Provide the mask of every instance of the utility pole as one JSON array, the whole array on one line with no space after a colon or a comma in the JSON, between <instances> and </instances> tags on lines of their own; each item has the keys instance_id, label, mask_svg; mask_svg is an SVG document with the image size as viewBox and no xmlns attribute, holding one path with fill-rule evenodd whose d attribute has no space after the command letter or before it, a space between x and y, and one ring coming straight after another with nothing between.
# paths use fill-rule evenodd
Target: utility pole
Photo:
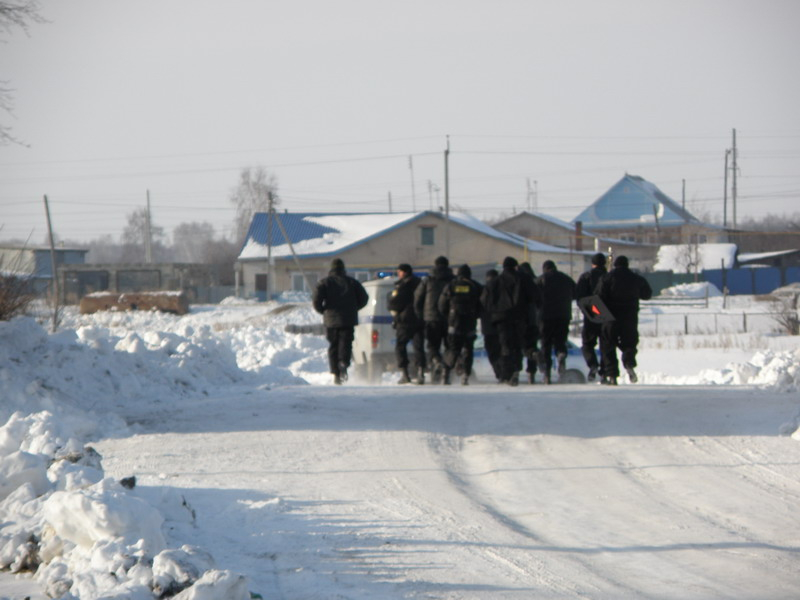
<instances>
[{"instance_id":1,"label":"utility pole","mask_svg":"<svg viewBox=\"0 0 800 600\"><path fill-rule=\"evenodd\" d=\"M150 204L150 193L147 189L147 203L145 217L144 245L145 247L145 261L148 265L152 263L152 238Z\"/></svg>"},{"instance_id":2,"label":"utility pole","mask_svg":"<svg viewBox=\"0 0 800 600\"><path fill-rule=\"evenodd\" d=\"M267 232L268 260L267 289L266 300L269 300L271 295L274 294L274 260L272 254L272 224L274 208L274 202L273 193L270 189L268 192L268 209Z\"/></svg>"},{"instance_id":3,"label":"utility pole","mask_svg":"<svg viewBox=\"0 0 800 600\"><path fill-rule=\"evenodd\" d=\"M409 163L409 167L411 179L412 201L412 212L416 212L416 203L415 184L413 162L413 156L409 155L408 159Z\"/></svg>"},{"instance_id":4,"label":"utility pole","mask_svg":"<svg viewBox=\"0 0 800 600\"><path fill-rule=\"evenodd\" d=\"M448 134L446 148L444 154L444 165L445 187L445 254L449 259L450 249L449 214L449 161L450 145L449 136Z\"/></svg>"},{"instance_id":5,"label":"utility pole","mask_svg":"<svg viewBox=\"0 0 800 600\"><path fill-rule=\"evenodd\" d=\"M53 305L52 332L56 331L58 326L59 316L60 289L53 236L50 215L49 205L47 196L45 194L44 199L50 249L51 263L51 273L53 285Z\"/></svg>"},{"instance_id":6,"label":"utility pole","mask_svg":"<svg viewBox=\"0 0 800 600\"><path fill-rule=\"evenodd\" d=\"M685 212L686 209L686 180L682 178L682 207Z\"/></svg>"},{"instance_id":7,"label":"utility pole","mask_svg":"<svg viewBox=\"0 0 800 600\"><path fill-rule=\"evenodd\" d=\"M531 182L530 178L527 178L527 211L530 212L532 211L532 205L531 201L532 197L532 189Z\"/></svg>"},{"instance_id":8,"label":"utility pole","mask_svg":"<svg viewBox=\"0 0 800 600\"><path fill-rule=\"evenodd\" d=\"M736 130L734 127L733 132L732 163L732 187L731 191L732 197L732 216L733 228L736 229L737 225L737 157L736 134Z\"/></svg>"},{"instance_id":9,"label":"utility pole","mask_svg":"<svg viewBox=\"0 0 800 600\"><path fill-rule=\"evenodd\" d=\"M726 228L727 226L727 202L728 182L729 162L729 158L731 151L730 149L726 149L725 153L724 162L724 180L723 203L723 227Z\"/></svg>"},{"instance_id":10,"label":"utility pole","mask_svg":"<svg viewBox=\"0 0 800 600\"><path fill-rule=\"evenodd\" d=\"M528 212L533 212L538 211L538 181L534 180L533 183L533 187L531 184L531 179L527 177L527 208Z\"/></svg>"},{"instance_id":11,"label":"utility pole","mask_svg":"<svg viewBox=\"0 0 800 600\"><path fill-rule=\"evenodd\" d=\"M393 212L392 205L392 194L390 190L388 193L388 205L389 213L391 213Z\"/></svg>"}]
</instances>

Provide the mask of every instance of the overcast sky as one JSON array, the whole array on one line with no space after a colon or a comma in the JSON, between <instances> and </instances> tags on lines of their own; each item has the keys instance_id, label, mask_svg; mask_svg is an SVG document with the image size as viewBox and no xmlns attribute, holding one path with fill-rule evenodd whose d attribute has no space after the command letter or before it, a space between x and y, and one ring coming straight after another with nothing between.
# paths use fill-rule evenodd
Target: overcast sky
<instances>
[{"instance_id":1,"label":"overcast sky","mask_svg":"<svg viewBox=\"0 0 800 600\"><path fill-rule=\"evenodd\" d=\"M55 231L62 239L85 241L109 234L118 238L130 213L145 206L149 189L154 223L168 232L182 222L211 222L219 235L230 235L234 215L228 198L243 167L263 165L278 177L281 208L291 211L389 211L410 210L444 206L444 151L450 138L450 206L482 217L531 208L569 221L628 172L646 178L698 216L723 216L724 158L736 128L739 164L737 219L795 212L800 191L800 34L800 3L795 0L362 0L93 0L41 0L41 14L49 22L1 35L0 76L14 90L15 114L0 117L26 145L0 146L0 238L45 239L44 194L49 198Z\"/></svg>"}]
</instances>

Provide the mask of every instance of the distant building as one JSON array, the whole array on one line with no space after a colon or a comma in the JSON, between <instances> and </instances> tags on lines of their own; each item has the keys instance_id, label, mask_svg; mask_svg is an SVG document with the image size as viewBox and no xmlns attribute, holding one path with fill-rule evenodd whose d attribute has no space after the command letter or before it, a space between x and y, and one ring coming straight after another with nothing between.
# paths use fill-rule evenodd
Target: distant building
<instances>
[{"instance_id":1,"label":"distant building","mask_svg":"<svg viewBox=\"0 0 800 600\"><path fill-rule=\"evenodd\" d=\"M335 257L343 258L349 273L358 279L367 280L386 272L392 274L399 263L409 263L419 272L427 271L439 255L446 255L454 268L464 263L481 269L474 269L474 276L480 280L486 269L494 266L508 256L530 262L537 273L544 260L554 260L561 270L576 276L585 269L592 252L579 252L523 238L517 235L500 231L465 213L451 213L449 220L440 212L425 211L399 213L278 213L271 217L266 213L258 213L254 216L245 242L236 264L238 287L245 296L254 296L263 299L285 291L310 291L318 279L327 275L331 259Z\"/></svg>"},{"instance_id":2,"label":"distant building","mask_svg":"<svg viewBox=\"0 0 800 600\"><path fill-rule=\"evenodd\" d=\"M12 275L30 279L35 294L45 294L52 284L54 271L52 262L51 251L50 247L14 246L0 246L0 273L4 275ZM88 249L70 248L59 247L54 250L56 270L66 265L77 265L84 264Z\"/></svg>"},{"instance_id":3,"label":"distant building","mask_svg":"<svg viewBox=\"0 0 800 600\"><path fill-rule=\"evenodd\" d=\"M729 241L726 231L722 228L703 223L666 195L653 184L638 176L626 174L623 178L575 218L573 224L580 222L584 228L597 234L635 243L644 244L724 243Z\"/></svg>"},{"instance_id":4,"label":"distant building","mask_svg":"<svg viewBox=\"0 0 800 600\"><path fill-rule=\"evenodd\" d=\"M517 235L525 239L533 240L581 252L601 252L613 256L624 254L629 258L633 267L642 270L651 269L656 257L657 245L640 243L615 238L608 235L602 235L584 228L581 221L570 223L542 213L533 213L524 211L494 224L496 229Z\"/></svg>"},{"instance_id":5,"label":"distant building","mask_svg":"<svg viewBox=\"0 0 800 600\"><path fill-rule=\"evenodd\" d=\"M117 293L136 292L183 291L190 303L217 303L234 292L232 286L218 286L219 277L214 266L195 263L113 263L111 264L88 264L60 266L58 271L60 279L62 300L69 304L77 304L87 294L105 291Z\"/></svg>"}]
</instances>

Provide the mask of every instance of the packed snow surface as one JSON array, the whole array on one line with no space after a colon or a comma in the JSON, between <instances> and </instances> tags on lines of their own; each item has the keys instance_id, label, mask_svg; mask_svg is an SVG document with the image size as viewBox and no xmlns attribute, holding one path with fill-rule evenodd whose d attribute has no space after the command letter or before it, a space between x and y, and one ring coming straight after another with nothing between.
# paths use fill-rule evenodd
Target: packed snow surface
<instances>
[{"instance_id":1,"label":"packed snow surface","mask_svg":"<svg viewBox=\"0 0 800 600\"><path fill-rule=\"evenodd\" d=\"M769 328L741 334L655 336L641 339L638 384L501 387L491 381L449 386L372 386L352 380L342 387L330 385L324 337L285 333L285 324L319 322L306 300L263 304L232 300L213 306L195 306L183 317L155 313L109 312L83 316L69 310L57 334L29 317L0 324L0 515L0 598L246 599L251 598L529 598L533 597L784 598L800 595L800 541L795 513L800 495L797 393L800 385L800 343ZM707 315L722 312L722 298L712 298ZM669 291L670 295L700 295L689 288ZM764 309L739 301L736 311ZM686 308L652 307L653 314Z\"/></svg>"}]
</instances>

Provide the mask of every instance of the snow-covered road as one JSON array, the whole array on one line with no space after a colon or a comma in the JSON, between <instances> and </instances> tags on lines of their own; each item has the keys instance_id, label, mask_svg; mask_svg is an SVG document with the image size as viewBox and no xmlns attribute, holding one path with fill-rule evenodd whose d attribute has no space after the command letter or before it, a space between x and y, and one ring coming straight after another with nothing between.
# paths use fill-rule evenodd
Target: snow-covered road
<instances>
[{"instance_id":1,"label":"snow-covered road","mask_svg":"<svg viewBox=\"0 0 800 600\"><path fill-rule=\"evenodd\" d=\"M370 387L286 386L271 390L235 389L226 397L169 402L125 417L139 423L140 434L98 442L107 476L136 476L140 485L178 488L196 513L196 525L173 523L170 544L193 543L211 550L220 566L245 574L263 598L601 598L783 598L800 596L800 528L796 510L800 500L800 443L777 432L797 414L796 394L768 392L748 387L568 386Z\"/></svg>"}]
</instances>

